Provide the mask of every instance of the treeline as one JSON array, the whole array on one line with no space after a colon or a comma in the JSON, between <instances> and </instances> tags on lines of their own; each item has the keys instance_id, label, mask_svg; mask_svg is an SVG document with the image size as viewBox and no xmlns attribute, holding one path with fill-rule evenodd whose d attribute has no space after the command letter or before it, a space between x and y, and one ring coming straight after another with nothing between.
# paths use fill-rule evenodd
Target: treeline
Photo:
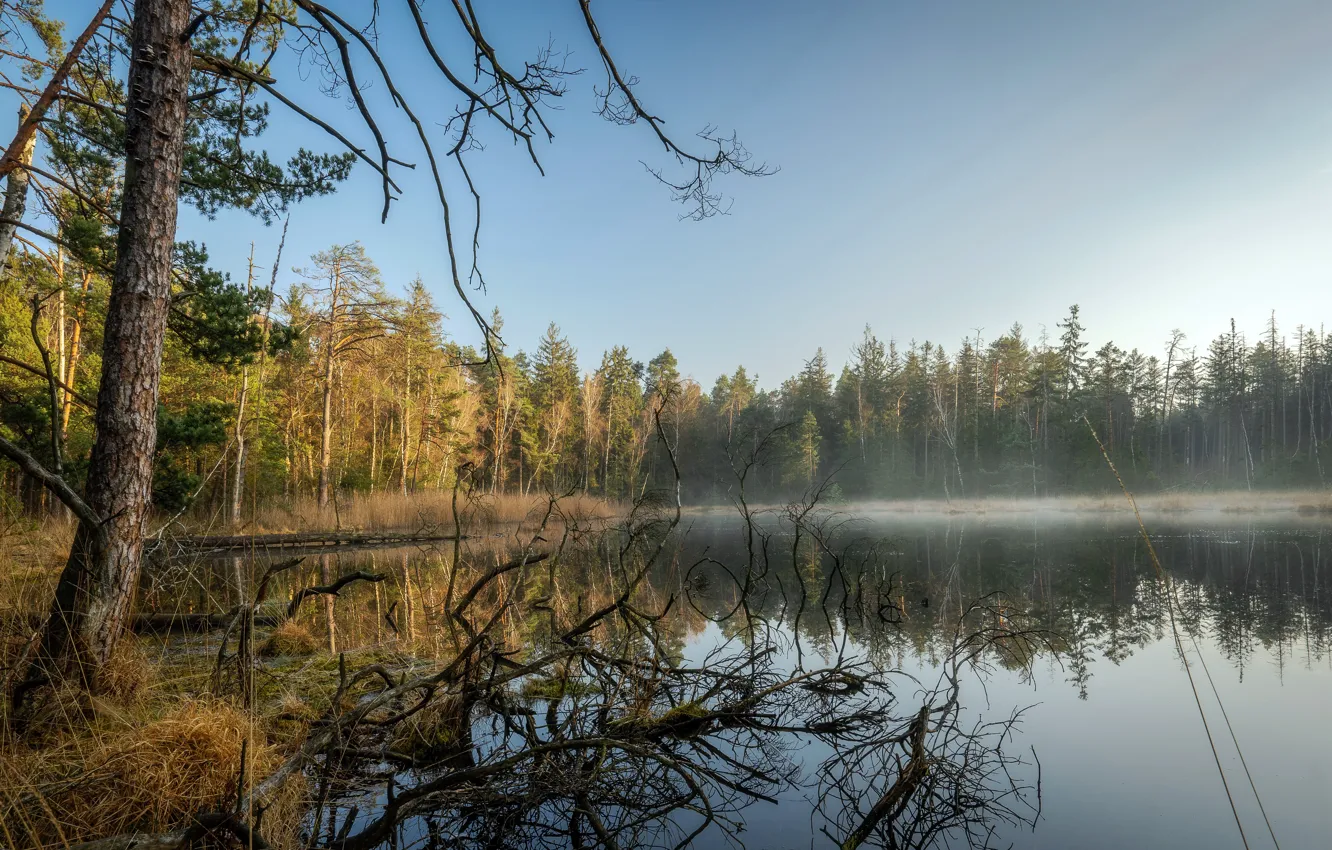
<instances>
[{"instance_id":1,"label":"treeline","mask_svg":"<svg viewBox=\"0 0 1332 850\"><path fill-rule=\"evenodd\" d=\"M831 479L830 493L843 498L1045 496L1112 488L1101 446L1131 487L1204 489L1323 485L1322 445L1332 433L1332 336L1302 326L1285 334L1271 317L1261 337L1251 342L1233 326L1201 348L1176 331L1157 354L1089 344L1076 305L1059 325L1059 338L1031 340L1017 324L997 339L965 338L950 351L932 342L900 344L865 330L838 374L819 348L798 374L767 390L742 366L705 387L682 374L670 349L640 361L623 345L604 353L593 371L581 373L576 348L553 323L528 351L515 346L495 313L492 354L452 339L422 280L393 294L359 243L317 253L291 283L250 263L244 283L209 271L204 251L184 244L177 250L181 287L168 336L153 479L153 502L164 512L192 508L217 520L240 523L263 503L311 497L326 505L340 494L451 488L458 479L487 492L583 492L630 500L673 484L670 444L688 502L722 501L744 484L750 499L784 498ZM15 253L0 315L4 358L0 410L4 433L78 487L92 443L105 278L74 256ZM5 489L31 513L54 507L44 487L7 464Z\"/></svg>"}]
</instances>

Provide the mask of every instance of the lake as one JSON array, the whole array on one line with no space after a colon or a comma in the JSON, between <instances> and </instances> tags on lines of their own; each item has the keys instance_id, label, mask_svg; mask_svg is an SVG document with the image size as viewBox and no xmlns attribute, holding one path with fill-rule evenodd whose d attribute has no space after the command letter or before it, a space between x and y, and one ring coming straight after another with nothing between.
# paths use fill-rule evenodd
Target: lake
<instances>
[{"instance_id":1,"label":"lake","mask_svg":"<svg viewBox=\"0 0 1332 850\"><path fill-rule=\"evenodd\" d=\"M592 803L564 787L495 791L506 815L482 826L477 802L441 791L393 824L384 846L604 846L650 846L799 848L840 846L911 764L910 742L896 746L874 737L893 729L908 733L921 705L949 706L928 724L927 778L889 827L867 833L864 846L930 844L1036 848L1243 847L1217 759L1250 847L1272 847L1269 826L1285 848L1323 847L1332 839L1332 738L1326 727L1332 693L1332 533L1312 517L1148 517L1148 526L1161 564L1174 583L1176 604L1170 605L1136 524L1123 515L1067 514L854 517L841 515L759 516L751 527L722 515L687 517L648 564L633 604L595 645L615 661L582 675L591 685L552 696L513 680L514 703L476 706L469 766L521 750L509 711L535 724L584 723L581 704L607 706L624 665L668 657L700 705L722 687L684 679L762 663L767 682L838 664L866 680L842 694L832 678L778 700L760 722L720 723L652 740L682 760L700 752L726 771L709 785L718 813L692 802L652 811L643 794L619 795L597 784L622 766L619 788L637 782L634 758L607 761L590 783ZM345 552L308 558L304 582L360 569L392 576L388 581L350 586L314 619L344 652L409 639L447 658L447 615L453 548L443 545ZM534 569L533 583L504 585L521 602L499 612L490 631L514 666L561 645L550 636L614 601L627 576L617 539L590 537ZM333 795L323 829L353 835L372 822L389 797L372 781ZM402 789L440 777L440 767L375 764ZM464 543L476 563L497 563L519 551L509 538ZM826 731L839 710L867 728ZM560 535L548 532L532 548L552 548ZM580 804L600 812L600 821L576 814ZM600 735L624 722L601 717ZM228 562L218 563L216 581L225 584ZM985 633L970 645L960 635Z\"/></svg>"}]
</instances>

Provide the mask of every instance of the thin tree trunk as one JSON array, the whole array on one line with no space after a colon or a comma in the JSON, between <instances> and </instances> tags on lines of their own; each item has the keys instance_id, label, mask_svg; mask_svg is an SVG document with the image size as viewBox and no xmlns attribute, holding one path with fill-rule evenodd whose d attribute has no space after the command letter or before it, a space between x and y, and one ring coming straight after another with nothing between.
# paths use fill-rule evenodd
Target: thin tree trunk
<instances>
[{"instance_id":1,"label":"thin tree trunk","mask_svg":"<svg viewBox=\"0 0 1332 850\"><path fill-rule=\"evenodd\" d=\"M92 274L84 269L82 287L84 298L76 309L70 334L69 351L66 372L61 378L65 386L72 389L75 385L77 369L80 360L83 322L86 312L86 299L92 288ZM67 438L69 423L74 401L72 394L66 390L64 397L61 419L61 430L62 440Z\"/></svg>"},{"instance_id":2,"label":"thin tree trunk","mask_svg":"<svg viewBox=\"0 0 1332 850\"><path fill-rule=\"evenodd\" d=\"M237 450L234 473L234 482L231 496L230 513L230 520L233 525L240 525L243 502L247 446L245 429L249 384L249 366L242 366L240 389L239 387L236 421L235 425ZM252 291L254 274L254 244L252 241L248 264L246 288L247 296Z\"/></svg>"},{"instance_id":3,"label":"thin tree trunk","mask_svg":"<svg viewBox=\"0 0 1332 850\"><path fill-rule=\"evenodd\" d=\"M190 15L190 0L140 0L134 6L127 94L126 162L117 255L104 332L101 382L95 419L97 439L91 451L85 497L92 514L104 519L99 525L82 518L60 579L30 681L46 676L78 675L93 688L127 625L140 574L144 524L149 505L163 342L169 303L172 260L184 142L191 48L184 36Z\"/></svg>"},{"instance_id":4,"label":"thin tree trunk","mask_svg":"<svg viewBox=\"0 0 1332 850\"><path fill-rule=\"evenodd\" d=\"M30 174L26 166L30 165L33 159L36 135L29 133L19 149L15 152L19 165L8 173L3 210L0 214L0 267L4 266L8 258L18 226L25 213ZM20 104L18 112L20 129L24 126L29 116L30 108L25 104Z\"/></svg>"},{"instance_id":5,"label":"thin tree trunk","mask_svg":"<svg viewBox=\"0 0 1332 850\"><path fill-rule=\"evenodd\" d=\"M328 327L324 343L325 364L322 397L320 464L318 477L317 504L322 509L328 505L330 493L330 479L332 444L332 402L335 356L338 340L341 282L340 266L336 262L331 273Z\"/></svg>"},{"instance_id":6,"label":"thin tree trunk","mask_svg":"<svg viewBox=\"0 0 1332 850\"><path fill-rule=\"evenodd\" d=\"M329 504L332 443L332 400L334 363L331 348L326 354L322 398L320 461L318 477L317 504L322 509ZM331 342L332 333L328 334Z\"/></svg>"},{"instance_id":7,"label":"thin tree trunk","mask_svg":"<svg viewBox=\"0 0 1332 850\"><path fill-rule=\"evenodd\" d=\"M64 283L63 250L57 246L57 257L59 289L56 294L57 299L56 318L54 325L57 347L57 367L56 376L61 385L59 392L60 409L53 412L53 417L59 419L69 401L69 391L65 388L68 369L67 323L66 298ZM59 433L63 442L64 432L63 427Z\"/></svg>"},{"instance_id":8,"label":"thin tree trunk","mask_svg":"<svg viewBox=\"0 0 1332 850\"><path fill-rule=\"evenodd\" d=\"M400 482L400 493L405 496L408 491L408 461L409 443L408 400L404 394L401 409L400 446L400 465L401 469Z\"/></svg>"},{"instance_id":9,"label":"thin tree trunk","mask_svg":"<svg viewBox=\"0 0 1332 850\"><path fill-rule=\"evenodd\" d=\"M401 550L402 588L404 607L402 621L408 641L414 640L415 632L414 626L416 605L412 588L409 566L409 558L407 550Z\"/></svg>"},{"instance_id":10,"label":"thin tree trunk","mask_svg":"<svg viewBox=\"0 0 1332 850\"><path fill-rule=\"evenodd\" d=\"M378 435L379 425L378 398L377 394L371 396L371 430L370 479L369 487L370 493L374 494L378 473Z\"/></svg>"},{"instance_id":11,"label":"thin tree trunk","mask_svg":"<svg viewBox=\"0 0 1332 850\"><path fill-rule=\"evenodd\" d=\"M324 605L328 647L328 652L334 656L337 652L337 632L335 612L335 594L321 594ZM333 556L328 554L320 555L320 574L321 584L326 585L330 584L334 578L331 566Z\"/></svg>"},{"instance_id":12,"label":"thin tree trunk","mask_svg":"<svg viewBox=\"0 0 1332 850\"><path fill-rule=\"evenodd\" d=\"M56 477L63 477L63 446L59 424L60 392L48 345L42 338L39 327L41 311L41 303L37 296L33 296L30 328L33 341L38 350L43 363L45 375L47 379L49 412L50 419L49 438L53 465L52 470ZM47 507L54 516L62 513L61 503L54 499L47 499Z\"/></svg>"},{"instance_id":13,"label":"thin tree trunk","mask_svg":"<svg viewBox=\"0 0 1332 850\"><path fill-rule=\"evenodd\" d=\"M603 479L602 484L603 494L610 496L610 459L614 417L614 392L611 388L608 397L608 411L606 425L606 432L605 449L603 465Z\"/></svg>"}]
</instances>

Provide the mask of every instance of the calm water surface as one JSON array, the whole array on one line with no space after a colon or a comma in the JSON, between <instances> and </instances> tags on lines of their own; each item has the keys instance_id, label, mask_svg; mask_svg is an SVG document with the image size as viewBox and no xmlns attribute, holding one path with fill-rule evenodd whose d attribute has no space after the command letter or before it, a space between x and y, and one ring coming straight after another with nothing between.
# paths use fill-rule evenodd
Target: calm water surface
<instances>
[{"instance_id":1,"label":"calm water surface","mask_svg":"<svg viewBox=\"0 0 1332 850\"><path fill-rule=\"evenodd\" d=\"M998 720L1026 708L1006 748L1024 759L1017 778L1034 786L1040 764L1040 817L1034 829L1000 824L990 846L1034 848L1222 848L1242 845L1184 667L1179 660L1156 574L1136 527L1119 518L1055 515L1038 517L881 517L847 523L836 535L840 544L856 541L840 568L826 556L789 551L790 531L771 523L771 578L750 598L750 611L773 626L786 666L836 655L871 659L878 668L900 671L904 705L915 697L913 679L933 684L963 605L1001 591L1004 606L1050 632L1052 648L1036 657L1031 675L995 664L983 677L968 673L960 695L967 717ZM1178 585L1181 639L1239 816L1252 848L1273 845L1226 723L1233 729L1278 840L1286 849L1332 847L1332 529L1298 519L1244 523L1219 517L1187 524L1148 520L1161 561ZM744 526L728 519L709 517L690 521L676 556L650 579L661 596L680 598L671 622L684 663L700 663L738 627L724 618L738 598L737 583L711 561L688 570L703 557L733 566L746 562ZM342 553L321 559L326 573L363 568L395 573L374 596L365 586L336 600L340 649L384 639L379 617L364 615L400 600L417 630L430 630L429 612L447 578L449 552L427 549ZM813 812L814 770L828 752L806 743L791 754L805 770L803 786L781 794L779 805L758 801L744 809L739 841L752 848L836 847ZM896 602L889 617L866 614L866 586ZM425 831L406 825L399 842L429 844ZM719 833L707 833L694 847L735 846ZM584 581L593 586L599 566L588 563ZM803 607L796 589L807 588Z\"/></svg>"},{"instance_id":2,"label":"calm water surface","mask_svg":"<svg viewBox=\"0 0 1332 850\"><path fill-rule=\"evenodd\" d=\"M929 639L950 633L958 602L1000 590L1028 603L1032 612L1063 638L1061 650L1037 661L1033 681L1001 667L962 694L969 712L997 717L1027 705L1016 744L1034 750L1041 766L1042 813L1034 831L1001 831L994 845L1033 848L1211 848L1243 847L1184 668L1178 657L1150 559L1136 528L1123 520L1047 517L1032 521L865 521L855 532L892 540L907 595L907 623L852 635L861 646L883 642L892 648L902 669L929 681L933 670ZM1281 847L1332 847L1332 533L1318 526L1295 523L1238 524L1219 522L1197 526L1149 522L1159 558L1175 580L1187 618L1180 626L1199 693L1250 847L1273 845L1225 723L1228 718ZM831 847L836 844L811 832L808 811L784 806L753 809L751 847ZM714 545L724 545L727 529L707 529ZM692 645L701 649L712 637L706 631Z\"/></svg>"}]
</instances>

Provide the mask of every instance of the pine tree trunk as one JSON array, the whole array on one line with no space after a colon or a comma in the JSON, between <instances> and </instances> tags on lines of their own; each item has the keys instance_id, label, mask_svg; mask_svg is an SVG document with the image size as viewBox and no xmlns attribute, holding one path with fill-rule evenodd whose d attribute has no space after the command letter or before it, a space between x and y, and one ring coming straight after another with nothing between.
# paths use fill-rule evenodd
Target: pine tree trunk
<instances>
[{"instance_id":1,"label":"pine tree trunk","mask_svg":"<svg viewBox=\"0 0 1332 850\"><path fill-rule=\"evenodd\" d=\"M247 455L247 445L245 431L245 418L249 387L248 374L248 367L243 367L237 412L236 425L237 450L230 508L230 520L233 525L241 524Z\"/></svg>"},{"instance_id":2,"label":"pine tree trunk","mask_svg":"<svg viewBox=\"0 0 1332 850\"><path fill-rule=\"evenodd\" d=\"M404 395L401 408L400 449L400 464L401 468L400 483L400 494L406 497L408 490L408 464L409 442L408 401Z\"/></svg>"},{"instance_id":3,"label":"pine tree trunk","mask_svg":"<svg viewBox=\"0 0 1332 850\"><path fill-rule=\"evenodd\" d=\"M401 406L401 417L402 421L400 450L401 464L401 472L400 489L401 495L406 496L408 491L408 454L410 442L410 430L409 413L411 397L411 352L408 344L405 355L404 385Z\"/></svg>"},{"instance_id":4,"label":"pine tree trunk","mask_svg":"<svg viewBox=\"0 0 1332 850\"><path fill-rule=\"evenodd\" d=\"M82 289L84 296L76 309L70 334L67 364L62 380L68 387L74 387L76 383L77 369L80 360L83 323L86 311L86 300L92 286L92 277L90 272L83 270ZM66 391L61 416L61 440L67 439L69 423L74 401L72 396Z\"/></svg>"},{"instance_id":5,"label":"pine tree trunk","mask_svg":"<svg viewBox=\"0 0 1332 850\"><path fill-rule=\"evenodd\" d=\"M614 397L613 392L609 396L606 426L606 436L602 475L602 489L604 495L610 496L610 459L614 417Z\"/></svg>"},{"instance_id":6,"label":"pine tree trunk","mask_svg":"<svg viewBox=\"0 0 1332 850\"><path fill-rule=\"evenodd\" d=\"M81 521L60 579L37 659L37 677L78 675L93 688L127 625L140 574L144 521L149 507L163 341L165 335L192 50L183 36L189 21L189 0L139 0L134 7L131 62L128 76L126 162L117 256L105 324L101 381L95 421L97 435L87 472L86 501L95 514L105 519L100 527Z\"/></svg>"}]
</instances>

